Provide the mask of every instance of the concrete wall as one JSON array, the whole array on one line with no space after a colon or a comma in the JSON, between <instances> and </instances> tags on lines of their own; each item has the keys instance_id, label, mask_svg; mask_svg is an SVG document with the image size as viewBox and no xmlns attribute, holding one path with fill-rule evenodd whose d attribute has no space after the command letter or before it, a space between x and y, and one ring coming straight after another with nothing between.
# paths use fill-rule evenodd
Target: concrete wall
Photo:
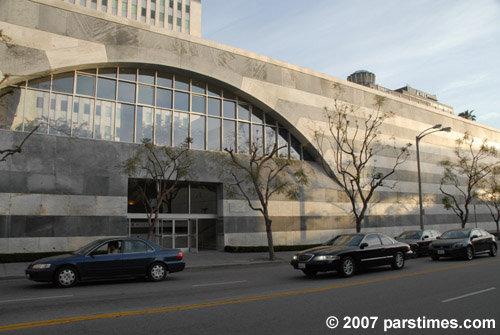
<instances>
[{"instance_id":1,"label":"concrete wall","mask_svg":"<svg viewBox=\"0 0 500 335\"><path fill-rule=\"evenodd\" d=\"M384 142L394 138L398 146L415 141L415 135L437 123L453 127L452 133L437 133L426 137L420 144L423 186L427 226L441 230L458 226L458 218L451 212L445 211L440 203L439 182L443 171L438 161L453 156L455 140L468 131L479 140L486 138L497 146L500 142L500 131L413 102L323 74L241 50L194 37L173 33L168 34L49 6L26 0L2 0L0 4L0 29L11 38L13 47L0 46L1 74L16 74L4 82L2 87L50 73L101 66L152 66L202 79L231 91L271 114L314 152L313 130L327 126L322 108L333 105L335 98L353 106L361 118L372 110L376 95L386 96L384 108L397 115L382 126ZM117 169L116 164L129 156L138 145L43 135L37 135L27 143L25 152L0 165L0 252L18 252L26 250L70 249L81 240L101 236L126 234L126 210L127 182ZM300 202L276 197L271 205L276 244L301 244L325 241L335 232L353 230L353 222L346 197L315 163L302 162L311 177L311 184L304 189ZM364 229L383 231L393 235L403 230L418 227L418 194L414 145L409 158L394 177L398 182L394 189L380 189L376 196L379 202L370 208ZM219 215L224 223L224 244L229 245L266 245L263 219L242 201L224 194ZM196 152L195 180L207 182L222 182L216 178L221 167L212 162L209 153ZM18 142L25 134L3 129L0 133L0 143L7 146ZM492 229L493 225L485 208L476 206L477 225ZM393 159L389 153L376 157L378 167L390 167Z\"/></svg>"}]
</instances>

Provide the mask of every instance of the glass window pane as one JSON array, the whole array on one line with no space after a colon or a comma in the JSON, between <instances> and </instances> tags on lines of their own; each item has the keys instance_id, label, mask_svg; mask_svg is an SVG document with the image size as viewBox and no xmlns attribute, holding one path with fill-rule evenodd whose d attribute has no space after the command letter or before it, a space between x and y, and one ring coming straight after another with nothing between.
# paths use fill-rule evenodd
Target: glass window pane
<instances>
[{"instance_id":1,"label":"glass window pane","mask_svg":"<svg viewBox=\"0 0 500 335\"><path fill-rule=\"evenodd\" d=\"M222 96L221 95L221 90L220 88L209 85L208 86L208 95L218 97Z\"/></svg>"},{"instance_id":2,"label":"glass window pane","mask_svg":"<svg viewBox=\"0 0 500 335\"><path fill-rule=\"evenodd\" d=\"M190 82L189 78L184 77L182 76L176 75L175 78L175 89L187 91L189 91L189 82Z\"/></svg>"},{"instance_id":3,"label":"glass window pane","mask_svg":"<svg viewBox=\"0 0 500 335\"><path fill-rule=\"evenodd\" d=\"M236 133L235 129L236 123L235 121L228 120L224 120L223 123L223 149L233 150L236 149Z\"/></svg>"},{"instance_id":4,"label":"glass window pane","mask_svg":"<svg viewBox=\"0 0 500 335\"><path fill-rule=\"evenodd\" d=\"M172 115L171 111L157 109L156 112L155 135L155 144L162 146L171 146L171 138L172 130L171 132L172 122Z\"/></svg>"},{"instance_id":5,"label":"glass window pane","mask_svg":"<svg viewBox=\"0 0 500 335\"><path fill-rule=\"evenodd\" d=\"M208 118L208 122L207 137L208 138L207 149L213 151L220 151L221 149L221 119L215 118Z\"/></svg>"},{"instance_id":6,"label":"glass window pane","mask_svg":"<svg viewBox=\"0 0 500 335\"><path fill-rule=\"evenodd\" d=\"M180 92L176 91L174 97L174 109L179 110L185 111L189 111L189 95L188 93Z\"/></svg>"},{"instance_id":7,"label":"glass window pane","mask_svg":"<svg viewBox=\"0 0 500 335\"><path fill-rule=\"evenodd\" d=\"M238 122L238 152L244 154L249 154L250 152L250 124L248 123Z\"/></svg>"},{"instance_id":8,"label":"glass window pane","mask_svg":"<svg viewBox=\"0 0 500 335\"><path fill-rule=\"evenodd\" d=\"M100 77L101 76L112 78L117 78L117 69L115 68L104 68L102 69L98 69L98 73Z\"/></svg>"},{"instance_id":9,"label":"glass window pane","mask_svg":"<svg viewBox=\"0 0 500 335\"><path fill-rule=\"evenodd\" d=\"M0 127L4 127L10 130L23 131L24 116L25 98L27 89L23 89L15 88L10 93L3 96L0 100ZM26 131L30 131L34 128L32 128ZM0 96L2 92L0 89ZM5 101L5 105L3 104Z\"/></svg>"},{"instance_id":10,"label":"glass window pane","mask_svg":"<svg viewBox=\"0 0 500 335\"><path fill-rule=\"evenodd\" d=\"M136 69L124 68L120 68L119 71L119 79L133 81L135 82L136 80L136 74L137 70Z\"/></svg>"},{"instance_id":11,"label":"glass window pane","mask_svg":"<svg viewBox=\"0 0 500 335\"><path fill-rule=\"evenodd\" d=\"M223 111L224 117L228 118L232 118L232 119L236 118L236 103L233 101L224 100L223 105Z\"/></svg>"},{"instance_id":12,"label":"glass window pane","mask_svg":"<svg viewBox=\"0 0 500 335\"><path fill-rule=\"evenodd\" d=\"M158 88L157 87L156 101L156 105L159 107L168 108L172 108L172 92L173 91L164 89Z\"/></svg>"},{"instance_id":13,"label":"glass window pane","mask_svg":"<svg viewBox=\"0 0 500 335\"><path fill-rule=\"evenodd\" d=\"M50 111L49 120L49 134L70 136L71 134L70 129L72 100L72 96L65 95L59 94L52 94L51 99Z\"/></svg>"},{"instance_id":14,"label":"glass window pane","mask_svg":"<svg viewBox=\"0 0 500 335\"><path fill-rule=\"evenodd\" d=\"M276 144L276 128L267 126L269 127L264 128L266 129L266 153L269 153L273 151Z\"/></svg>"},{"instance_id":15,"label":"glass window pane","mask_svg":"<svg viewBox=\"0 0 500 335\"><path fill-rule=\"evenodd\" d=\"M94 99L75 97L73 106L72 125L72 135L78 137L88 138L92 138L92 118L94 110Z\"/></svg>"},{"instance_id":16,"label":"glass window pane","mask_svg":"<svg viewBox=\"0 0 500 335\"><path fill-rule=\"evenodd\" d=\"M154 85L155 81L155 70L139 69L139 73L138 80L140 83L151 84L149 85Z\"/></svg>"},{"instance_id":17,"label":"glass window pane","mask_svg":"<svg viewBox=\"0 0 500 335\"><path fill-rule=\"evenodd\" d=\"M71 73L65 73L53 75L52 84L52 90L57 92L73 94L74 78L74 72L69 72Z\"/></svg>"},{"instance_id":18,"label":"glass window pane","mask_svg":"<svg viewBox=\"0 0 500 335\"><path fill-rule=\"evenodd\" d=\"M117 81L108 79L102 78L98 78L97 89L97 97L100 98L104 99L115 100L116 94L116 82Z\"/></svg>"},{"instance_id":19,"label":"glass window pane","mask_svg":"<svg viewBox=\"0 0 500 335\"><path fill-rule=\"evenodd\" d=\"M194 80L192 80L192 91L196 93L205 94L206 90L206 85L205 83Z\"/></svg>"},{"instance_id":20,"label":"glass window pane","mask_svg":"<svg viewBox=\"0 0 500 335\"><path fill-rule=\"evenodd\" d=\"M173 123L174 131L174 146L179 147L184 145L186 140L187 139L189 135L188 131L189 123L189 114L183 113L174 112L174 125Z\"/></svg>"},{"instance_id":21,"label":"glass window pane","mask_svg":"<svg viewBox=\"0 0 500 335\"><path fill-rule=\"evenodd\" d=\"M279 151L279 156L281 157L288 158L289 154L288 153L288 132L285 128L281 128L280 126L279 131L278 137L279 143L279 147L281 148Z\"/></svg>"},{"instance_id":22,"label":"glass window pane","mask_svg":"<svg viewBox=\"0 0 500 335\"><path fill-rule=\"evenodd\" d=\"M127 82L119 81L118 84L118 96L117 100L120 101L132 103L135 103L135 96L136 84Z\"/></svg>"},{"instance_id":23,"label":"glass window pane","mask_svg":"<svg viewBox=\"0 0 500 335\"><path fill-rule=\"evenodd\" d=\"M153 138L153 109L148 107L137 106L136 129L136 135L135 142L141 143L145 138L152 140Z\"/></svg>"},{"instance_id":24,"label":"glass window pane","mask_svg":"<svg viewBox=\"0 0 500 335\"><path fill-rule=\"evenodd\" d=\"M250 121L250 106L247 104L238 103L238 119L241 120Z\"/></svg>"},{"instance_id":25,"label":"glass window pane","mask_svg":"<svg viewBox=\"0 0 500 335\"><path fill-rule=\"evenodd\" d=\"M28 82L28 87L33 88L44 90L50 90L50 86L51 80L50 76L48 76L44 77L30 80Z\"/></svg>"},{"instance_id":26,"label":"glass window pane","mask_svg":"<svg viewBox=\"0 0 500 335\"><path fill-rule=\"evenodd\" d=\"M265 114L265 122L267 125L276 126L276 122L274 118L272 118L269 114Z\"/></svg>"},{"instance_id":27,"label":"glass window pane","mask_svg":"<svg viewBox=\"0 0 500 335\"><path fill-rule=\"evenodd\" d=\"M217 116L221 116L221 101L220 99L210 98L208 100L208 114L210 115Z\"/></svg>"},{"instance_id":28,"label":"glass window pane","mask_svg":"<svg viewBox=\"0 0 500 335\"><path fill-rule=\"evenodd\" d=\"M223 92L224 99L227 99L236 100L236 95L233 94L225 90Z\"/></svg>"},{"instance_id":29,"label":"glass window pane","mask_svg":"<svg viewBox=\"0 0 500 335\"><path fill-rule=\"evenodd\" d=\"M95 77L82 75L78 74L77 77L76 94L83 95L92 96L92 98L95 94Z\"/></svg>"},{"instance_id":30,"label":"glass window pane","mask_svg":"<svg viewBox=\"0 0 500 335\"><path fill-rule=\"evenodd\" d=\"M205 148L205 116L191 115L191 137L192 141L191 144L191 148L194 149L204 150Z\"/></svg>"},{"instance_id":31,"label":"glass window pane","mask_svg":"<svg viewBox=\"0 0 500 335\"><path fill-rule=\"evenodd\" d=\"M252 150L254 150L254 148L257 148L257 153L260 155L264 154L263 153L264 142L263 137L263 126L252 125Z\"/></svg>"},{"instance_id":32,"label":"glass window pane","mask_svg":"<svg viewBox=\"0 0 500 335\"><path fill-rule=\"evenodd\" d=\"M291 159L301 160L301 143L291 135L290 156Z\"/></svg>"},{"instance_id":33,"label":"glass window pane","mask_svg":"<svg viewBox=\"0 0 500 335\"><path fill-rule=\"evenodd\" d=\"M115 103L113 102L97 100L96 103L94 133L94 138L97 139L109 140L113 140L114 123L114 119Z\"/></svg>"},{"instance_id":34,"label":"glass window pane","mask_svg":"<svg viewBox=\"0 0 500 335\"><path fill-rule=\"evenodd\" d=\"M200 185L191 185L191 207L191 213L196 214L217 214L217 186L213 185L205 184Z\"/></svg>"},{"instance_id":35,"label":"glass window pane","mask_svg":"<svg viewBox=\"0 0 500 335\"><path fill-rule=\"evenodd\" d=\"M160 86L172 88L172 75L168 73L157 72L157 85Z\"/></svg>"},{"instance_id":36,"label":"glass window pane","mask_svg":"<svg viewBox=\"0 0 500 335\"><path fill-rule=\"evenodd\" d=\"M135 109L133 105L123 104L118 104L116 114L116 125L115 140L122 142L134 142L134 119Z\"/></svg>"},{"instance_id":37,"label":"glass window pane","mask_svg":"<svg viewBox=\"0 0 500 335\"><path fill-rule=\"evenodd\" d=\"M204 96L192 95L192 111L198 113L205 114L206 110L205 109L205 98Z\"/></svg>"},{"instance_id":38,"label":"glass window pane","mask_svg":"<svg viewBox=\"0 0 500 335\"><path fill-rule=\"evenodd\" d=\"M252 122L262 124L263 122L263 112L259 109L254 106L252 108Z\"/></svg>"},{"instance_id":39,"label":"glass window pane","mask_svg":"<svg viewBox=\"0 0 500 335\"><path fill-rule=\"evenodd\" d=\"M94 69L78 70L78 72L80 72L90 74L96 75L97 71L97 69L93 68Z\"/></svg>"},{"instance_id":40,"label":"glass window pane","mask_svg":"<svg viewBox=\"0 0 500 335\"><path fill-rule=\"evenodd\" d=\"M147 86L139 85L138 90L138 103L150 105L154 105L154 87L151 86Z\"/></svg>"},{"instance_id":41,"label":"glass window pane","mask_svg":"<svg viewBox=\"0 0 500 335\"><path fill-rule=\"evenodd\" d=\"M26 106L24 114L25 116L25 131L32 131L37 125L42 124L36 132L43 133L47 133L47 128L50 101L49 100L49 93L31 90L28 90L26 97Z\"/></svg>"}]
</instances>

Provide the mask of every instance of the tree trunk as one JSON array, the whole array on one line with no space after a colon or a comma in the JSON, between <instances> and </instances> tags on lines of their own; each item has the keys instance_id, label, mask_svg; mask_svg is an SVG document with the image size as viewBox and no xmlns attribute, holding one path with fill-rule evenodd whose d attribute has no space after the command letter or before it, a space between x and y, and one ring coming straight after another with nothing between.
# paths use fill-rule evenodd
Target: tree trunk
<instances>
[{"instance_id":1,"label":"tree trunk","mask_svg":"<svg viewBox=\"0 0 500 335\"><path fill-rule=\"evenodd\" d=\"M272 261L276 260L275 259L274 249L272 231L271 227L272 221L270 218L266 217L265 217L266 230L268 243L269 255L269 259Z\"/></svg>"}]
</instances>

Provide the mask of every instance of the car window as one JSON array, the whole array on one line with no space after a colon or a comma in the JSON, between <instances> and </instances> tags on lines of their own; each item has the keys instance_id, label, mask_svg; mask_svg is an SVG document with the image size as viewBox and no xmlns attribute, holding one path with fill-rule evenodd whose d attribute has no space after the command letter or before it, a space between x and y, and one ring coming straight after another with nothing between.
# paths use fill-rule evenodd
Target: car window
<instances>
[{"instance_id":1,"label":"car window","mask_svg":"<svg viewBox=\"0 0 500 335\"><path fill-rule=\"evenodd\" d=\"M379 236L381 240L383 245L390 245L395 243L394 240L393 240L389 237L385 235L380 234Z\"/></svg>"},{"instance_id":2,"label":"car window","mask_svg":"<svg viewBox=\"0 0 500 335\"><path fill-rule=\"evenodd\" d=\"M380 239L379 239L378 235L374 234L371 234L367 235L363 241L363 242L368 243L369 246L376 246L381 245Z\"/></svg>"},{"instance_id":3,"label":"car window","mask_svg":"<svg viewBox=\"0 0 500 335\"><path fill-rule=\"evenodd\" d=\"M479 237L482 235L480 231L476 229L472 230L472 231L470 235L471 237L475 235Z\"/></svg>"},{"instance_id":4,"label":"car window","mask_svg":"<svg viewBox=\"0 0 500 335\"><path fill-rule=\"evenodd\" d=\"M150 252L154 251L153 250L149 245L142 241L139 241L134 240L130 241L124 241L124 252L127 253Z\"/></svg>"},{"instance_id":5,"label":"car window","mask_svg":"<svg viewBox=\"0 0 500 335\"><path fill-rule=\"evenodd\" d=\"M121 241L111 241L106 243L105 243L100 246L91 253L94 255L99 255L114 254L121 253L121 249L122 243Z\"/></svg>"}]
</instances>

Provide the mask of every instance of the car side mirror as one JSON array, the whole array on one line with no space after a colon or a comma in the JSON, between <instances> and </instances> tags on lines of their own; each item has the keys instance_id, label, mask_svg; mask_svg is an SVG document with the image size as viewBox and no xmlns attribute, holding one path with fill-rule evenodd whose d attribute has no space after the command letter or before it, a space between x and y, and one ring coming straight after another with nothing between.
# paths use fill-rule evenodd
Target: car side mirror
<instances>
[{"instance_id":1,"label":"car side mirror","mask_svg":"<svg viewBox=\"0 0 500 335\"><path fill-rule=\"evenodd\" d=\"M478 238L478 236L477 235L473 235L471 238L471 240Z\"/></svg>"},{"instance_id":2,"label":"car side mirror","mask_svg":"<svg viewBox=\"0 0 500 335\"><path fill-rule=\"evenodd\" d=\"M368 243L365 242L360 245L360 249L364 249L364 248L368 247Z\"/></svg>"},{"instance_id":3,"label":"car side mirror","mask_svg":"<svg viewBox=\"0 0 500 335\"><path fill-rule=\"evenodd\" d=\"M436 237L436 239L441 239L441 236L437 236L439 237Z\"/></svg>"},{"instance_id":4,"label":"car side mirror","mask_svg":"<svg viewBox=\"0 0 500 335\"><path fill-rule=\"evenodd\" d=\"M427 235L423 236L423 240L430 238L428 237L430 236Z\"/></svg>"}]
</instances>

